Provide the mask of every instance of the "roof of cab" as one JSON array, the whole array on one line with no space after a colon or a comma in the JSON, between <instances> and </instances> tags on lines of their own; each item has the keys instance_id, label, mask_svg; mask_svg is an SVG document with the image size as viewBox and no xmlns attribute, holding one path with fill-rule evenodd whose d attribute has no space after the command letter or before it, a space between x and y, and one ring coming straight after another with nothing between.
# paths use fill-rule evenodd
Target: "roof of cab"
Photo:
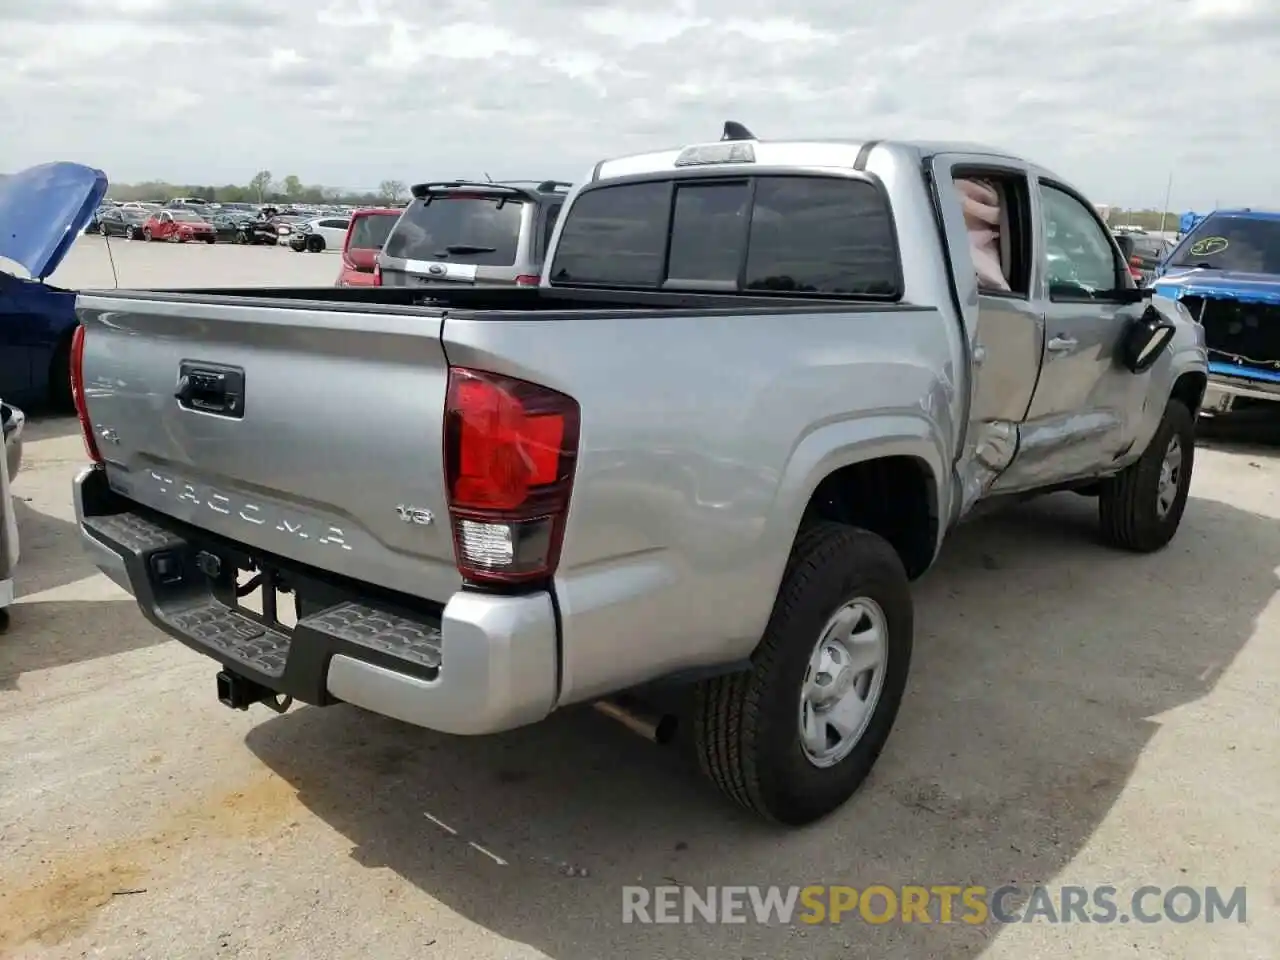
<instances>
[{"instance_id":1,"label":"roof of cab","mask_svg":"<svg viewBox=\"0 0 1280 960\"><path fill-rule=\"evenodd\" d=\"M1009 151L982 144L957 141L920 141L865 139L820 139L776 140L748 139L755 151L755 162L762 166L798 166L848 168L856 166L860 154L869 154L873 148L886 147L924 159L942 153L960 153L1030 162ZM688 148L722 141L705 141L701 144L685 144L680 146L604 160L597 164L591 177L591 181L675 169L676 158Z\"/></svg>"}]
</instances>

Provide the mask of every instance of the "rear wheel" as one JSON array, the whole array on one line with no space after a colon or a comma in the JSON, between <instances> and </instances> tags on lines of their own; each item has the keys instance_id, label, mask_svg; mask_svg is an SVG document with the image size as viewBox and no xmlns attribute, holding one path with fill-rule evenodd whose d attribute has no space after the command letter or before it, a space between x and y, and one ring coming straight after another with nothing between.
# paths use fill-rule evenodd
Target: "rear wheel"
<instances>
[{"instance_id":1,"label":"rear wheel","mask_svg":"<svg viewBox=\"0 0 1280 960\"><path fill-rule=\"evenodd\" d=\"M704 681L695 691L694 742L703 771L728 797L765 818L787 825L803 825L827 815L848 800L868 775L889 737L905 687L913 643L913 608L908 578L900 559L889 543L868 531L826 522L811 526L798 537L769 622L750 671Z\"/></svg>"},{"instance_id":2,"label":"rear wheel","mask_svg":"<svg viewBox=\"0 0 1280 960\"><path fill-rule=\"evenodd\" d=\"M205 238L205 242L208 244L214 244L216 241L216 237L210 236Z\"/></svg>"},{"instance_id":3,"label":"rear wheel","mask_svg":"<svg viewBox=\"0 0 1280 960\"><path fill-rule=\"evenodd\" d=\"M0 608L0 634L3 634L7 632L10 626L10 614L8 608Z\"/></svg>"},{"instance_id":4,"label":"rear wheel","mask_svg":"<svg viewBox=\"0 0 1280 960\"><path fill-rule=\"evenodd\" d=\"M150 242L154 239L152 231L150 228L144 228L142 235L144 241Z\"/></svg>"},{"instance_id":5,"label":"rear wheel","mask_svg":"<svg viewBox=\"0 0 1280 960\"><path fill-rule=\"evenodd\" d=\"M1179 400L1171 399L1167 405L1159 427L1141 458L1116 476L1103 482L1099 498L1100 521L1105 539L1114 546L1140 553L1154 552L1166 546L1176 533L1186 505L1193 467L1195 446L1195 423L1189 408Z\"/></svg>"}]
</instances>

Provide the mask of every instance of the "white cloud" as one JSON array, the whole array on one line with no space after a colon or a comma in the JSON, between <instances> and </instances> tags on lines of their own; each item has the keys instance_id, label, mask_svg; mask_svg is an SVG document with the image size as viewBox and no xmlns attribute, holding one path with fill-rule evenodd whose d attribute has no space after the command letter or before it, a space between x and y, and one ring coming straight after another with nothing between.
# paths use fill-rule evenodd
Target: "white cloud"
<instances>
[{"instance_id":1,"label":"white cloud","mask_svg":"<svg viewBox=\"0 0 1280 960\"><path fill-rule=\"evenodd\" d=\"M1215 201L1280 206L1280 183L1273 174L1280 136L1280 6L1273 0L1110 0L1106 5L1052 0L1011 0L995 5L972 0L898 0L893 4L854 4L841 0L567 0L322 0L314 5L258 0L0 0L0 103L6 104L0 171L60 158L94 162L117 181L245 182L258 168L337 186L370 187L387 178L411 181L447 176L574 177L605 156L716 138L725 119L741 120L762 136L955 138L1003 145L1053 168L1103 203L1158 206L1172 170L1175 206L1201 208Z\"/></svg>"}]
</instances>

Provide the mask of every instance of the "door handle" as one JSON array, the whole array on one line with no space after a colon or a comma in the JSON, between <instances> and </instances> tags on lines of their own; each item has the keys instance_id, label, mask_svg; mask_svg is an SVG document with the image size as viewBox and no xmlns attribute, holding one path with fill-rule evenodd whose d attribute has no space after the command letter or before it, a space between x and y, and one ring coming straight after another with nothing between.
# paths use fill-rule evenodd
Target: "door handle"
<instances>
[{"instance_id":1,"label":"door handle","mask_svg":"<svg viewBox=\"0 0 1280 960\"><path fill-rule=\"evenodd\" d=\"M1058 353L1067 352L1075 348L1078 344L1077 340L1069 337L1055 336L1048 341L1046 348L1049 352Z\"/></svg>"}]
</instances>

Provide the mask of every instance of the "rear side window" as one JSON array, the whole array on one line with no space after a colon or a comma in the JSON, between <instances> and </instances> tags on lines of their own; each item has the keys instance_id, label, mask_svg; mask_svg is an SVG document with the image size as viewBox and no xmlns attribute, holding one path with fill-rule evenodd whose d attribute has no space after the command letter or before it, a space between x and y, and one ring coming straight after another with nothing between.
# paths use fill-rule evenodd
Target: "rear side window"
<instances>
[{"instance_id":1,"label":"rear side window","mask_svg":"<svg viewBox=\"0 0 1280 960\"><path fill-rule=\"evenodd\" d=\"M367 215L355 219L348 246L353 249L381 249L397 220L397 216L387 215Z\"/></svg>"},{"instance_id":2,"label":"rear side window","mask_svg":"<svg viewBox=\"0 0 1280 960\"><path fill-rule=\"evenodd\" d=\"M551 239L562 208L562 203L556 203L548 208L546 214L542 246L541 251L543 255L550 249Z\"/></svg>"},{"instance_id":3,"label":"rear side window","mask_svg":"<svg viewBox=\"0 0 1280 960\"><path fill-rule=\"evenodd\" d=\"M551 274L552 282L645 287L715 284L750 290L893 298L900 294L900 267L892 219L885 196L875 184L855 179L800 176L764 176L731 181L664 181L606 187L582 193L569 213Z\"/></svg>"},{"instance_id":4,"label":"rear side window","mask_svg":"<svg viewBox=\"0 0 1280 960\"><path fill-rule=\"evenodd\" d=\"M486 266L509 266L515 263L522 220L523 201L504 197L438 195L413 202L405 211L386 241L384 251L387 256L404 259L449 261Z\"/></svg>"}]
</instances>

